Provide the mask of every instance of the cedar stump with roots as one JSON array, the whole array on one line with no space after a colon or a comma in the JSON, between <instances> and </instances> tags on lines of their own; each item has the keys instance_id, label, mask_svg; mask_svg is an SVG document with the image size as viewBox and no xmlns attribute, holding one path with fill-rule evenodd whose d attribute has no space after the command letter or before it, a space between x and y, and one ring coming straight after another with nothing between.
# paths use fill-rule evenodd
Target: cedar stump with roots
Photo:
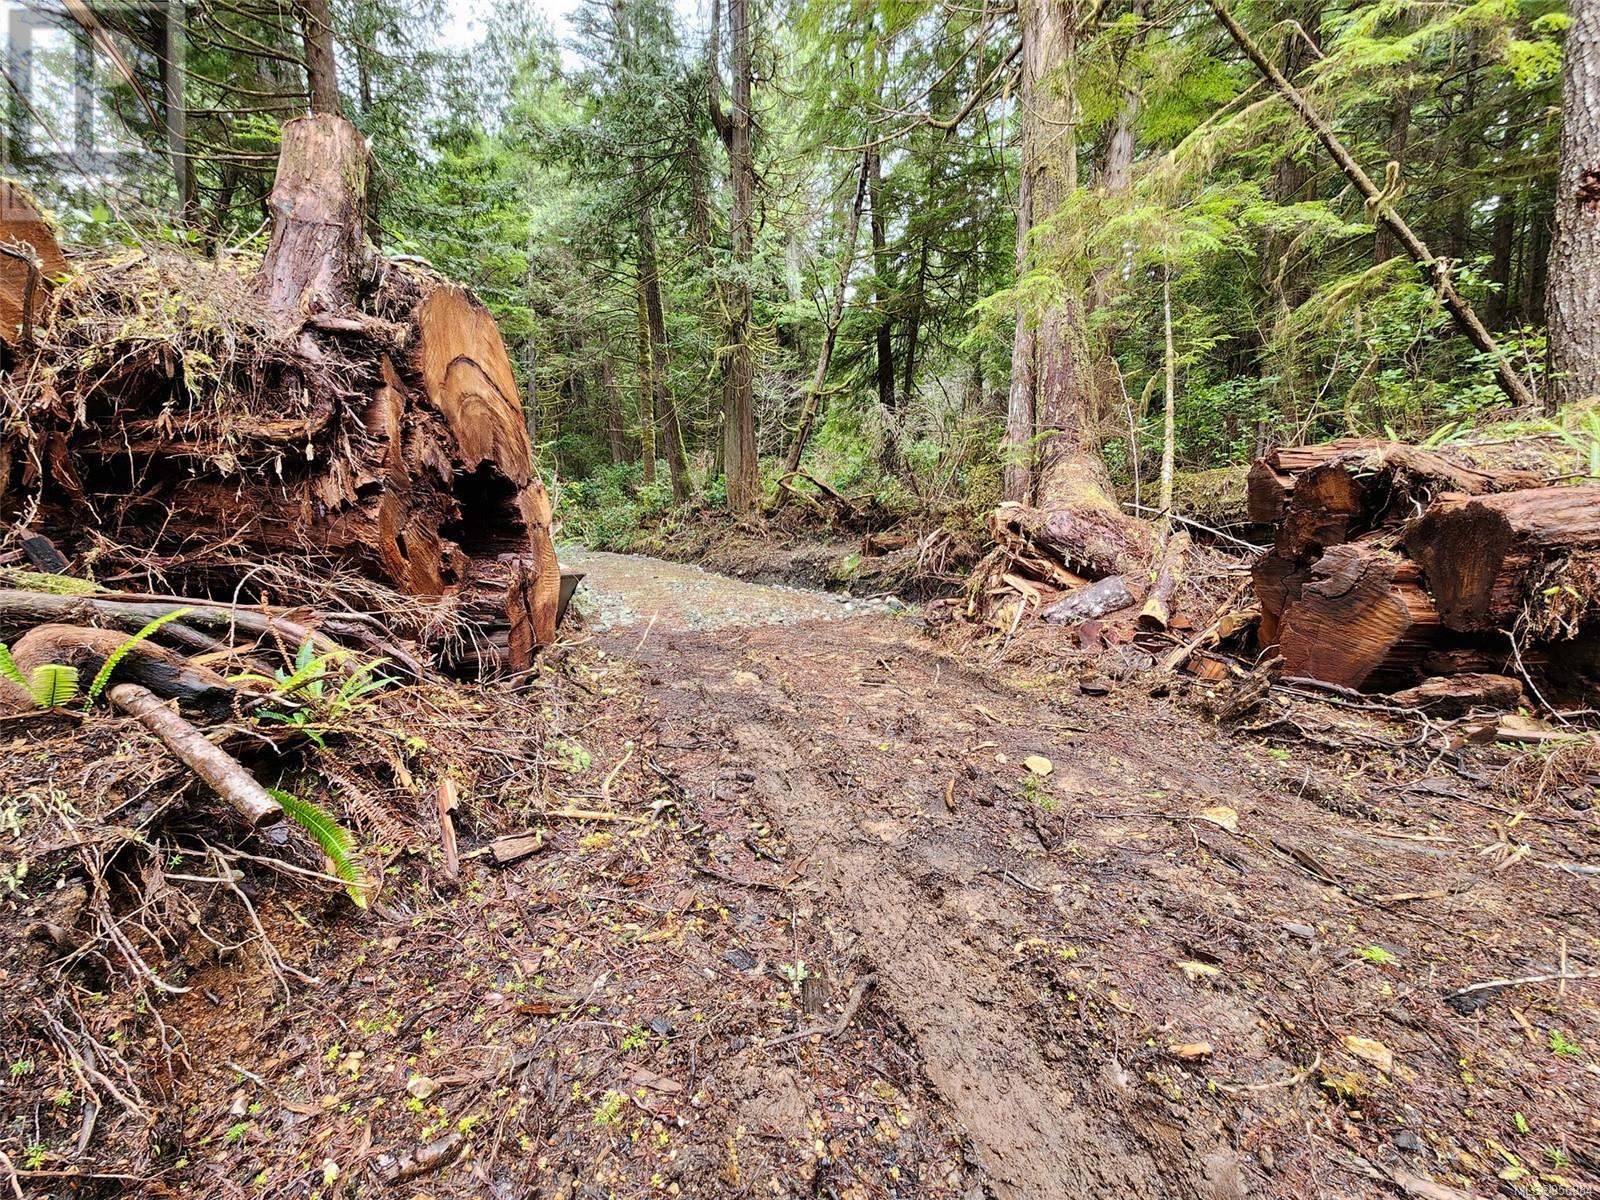
<instances>
[{"instance_id":1,"label":"cedar stump with roots","mask_svg":"<svg viewBox=\"0 0 1600 1200\"><path fill-rule=\"evenodd\" d=\"M307 572L349 568L413 597L436 598L456 636L449 657L470 668L523 670L554 636L560 585L548 495L539 478L511 364L495 321L470 292L424 268L382 260L364 238L367 149L359 132L340 116L318 115L288 122L271 203L274 229L261 266L148 250L83 264L53 293L34 338L3 381L5 424L0 434L0 519L54 535L104 570L121 559L200 593L246 583L252 558L304 559Z\"/></svg>"}]
</instances>

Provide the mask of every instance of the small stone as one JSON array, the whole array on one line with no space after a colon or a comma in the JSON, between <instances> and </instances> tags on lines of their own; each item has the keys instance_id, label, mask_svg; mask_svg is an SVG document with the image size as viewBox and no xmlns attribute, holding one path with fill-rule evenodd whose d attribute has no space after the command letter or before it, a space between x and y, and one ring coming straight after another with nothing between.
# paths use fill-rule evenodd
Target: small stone
<instances>
[{"instance_id":1,"label":"small stone","mask_svg":"<svg viewBox=\"0 0 1600 1200\"><path fill-rule=\"evenodd\" d=\"M734 969L741 971L747 971L755 967L757 962L756 958L747 951L738 947L733 947L724 952L723 957Z\"/></svg>"},{"instance_id":2,"label":"small stone","mask_svg":"<svg viewBox=\"0 0 1600 1200\"><path fill-rule=\"evenodd\" d=\"M1315 931L1311 926L1299 923L1290 922L1283 925L1284 930L1291 936L1303 940L1310 941L1314 939Z\"/></svg>"},{"instance_id":3,"label":"small stone","mask_svg":"<svg viewBox=\"0 0 1600 1200\"><path fill-rule=\"evenodd\" d=\"M424 1101L430 1098L437 1090L438 1085L432 1078L421 1074L413 1074L407 1079L406 1090L411 1096L420 1101Z\"/></svg>"},{"instance_id":4,"label":"small stone","mask_svg":"<svg viewBox=\"0 0 1600 1200\"><path fill-rule=\"evenodd\" d=\"M1421 1152L1422 1144L1420 1138L1411 1130L1403 1129L1396 1132L1393 1136L1393 1143L1400 1150L1411 1153Z\"/></svg>"}]
</instances>

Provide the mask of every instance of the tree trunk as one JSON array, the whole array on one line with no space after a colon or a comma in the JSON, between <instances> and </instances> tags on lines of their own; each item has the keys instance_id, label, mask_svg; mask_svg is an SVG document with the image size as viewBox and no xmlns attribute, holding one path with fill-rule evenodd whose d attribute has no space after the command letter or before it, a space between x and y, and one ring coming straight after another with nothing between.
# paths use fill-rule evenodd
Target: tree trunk
<instances>
[{"instance_id":1,"label":"tree trunk","mask_svg":"<svg viewBox=\"0 0 1600 1200\"><path fill-rule=\"evenodd\" d=\"M1548 269L1550 260L1551 222L1550 215L1541 204L1533 208L1528 215L1528 241L1524 259L1521 311L1527 320L1533 320L1535 314L1545 314L1548 291ZM1544 400L1547 410L1557 402L1556 389L1547 382Z\"/></svg>"},{"instance_id":2,"label":"tree trunk","mask_svg":"<svg viewBox=\"0 0 1600 1200\"><path fill-rule=\"evenodd\" d=\"M892 323L886 314L886 223L882 200L881 154L875 146L869 152L871 169L868 190L873 269L873 310L876 318L875 339L875 369L879 404L887 411L893 411L895 404L892 340Z\"/></svg>"},{"instance_id":3,"label":"tree trunk","mask_svg":"<svg viewBox=\"0 0 1600 1200\"><path fill-rule=\"evenodd\" d=\"M638 405L641 453L642 480L645 485L653 485L656 478L656 459L657 455L655 399L657 390L654 378L655 367L644 286L644 276L641 268L638 279L636 323L638 366Z\"/></svg>"},{"instance_id":4,"label":"tree trunk","mask_svg":"<svg viewBox=\"0 0 1600 1200\"><path fill-rule=\"evenodd\" d=\"M1036 331L1032 314L1019 302L1016 310L1004 440L1001 448L1003 472L1002 500L1018 504L1032 503L1033 482L1036 369ZM1032 168L1028 155L1039 134L1029 127L1038 120L1026 98L1037 84L1027 78L1028 64L1037 57L1030 47L1035 33L1026 21L1020 27L1024 95L1018 105L1023 156L1018 178L1015 276L1019 282L1026 275L1031 259L1032 197Z\"/></svg>"},{"instance_id":5,"label":"tree trunk","mask_svg":"<svg viewBox=\"0 0 1600 1200\"><path fill-rule=\"evenodd\" d=\"M797 469L814 423L822 405L822 397L852 272L863 204L869 182L872 150L864 153L844 238L844 251L840 265L838 285L831 300L811 388L803 399L800 416L795 435L787 453L784 468L786 475Z\"/></svg>"},{"instance_id":6,"label":"tree trunk","mask_svg":"<svg viewBox=\"0 0 1600 1200\"><path fill-rule=\"evenodd\" d=\"M736 515L748 514L758 505L761 487L753 408L753 361L749 338L753 312L750 273L753 264L755 187L752 104L753 76L750 23L750 0L728 0L728 17L730 41L731 112L727 114L730 185L732 195L730 229L734 280L729 289L730 333L724 416L724 473L729 509Z\"/></svg>"},{"instance_id":7,"label":"tree trunk","mask_svg":"<svg viewBox=\"0 0 1600 1200\"><path fill-rule=\"evenodd\" d=\"M340 109L332 16L328 0L297 0L296 6L301 27L311 112L315 114L338 114Z\"/></svg>"},{"instance_id":8,"label":"tree trunk","mask_svg":"<svg viewBox=\"0 0 1600 1200\"><path fill-rule=\"evenodd\" d=\"M604 346L600 368L606 415L607 439L612 464L616 466L626 461L625 434L621 403L615 381L609 345Z\"/></svg>"},{"instance_id":9,"label":"tree trunk","mask_svg":"<svg viewBox=\"0 0 1600 1200\"><path fill-rule=\"evenodd\" d=\"M1175 469L1175 386L1176 360L1174 342L1170 285L1170 268L1163 276L1164 378L1163 441L1158 504L1163 521L1170 527Z\"/></svg>"},{"instance_id":10,"label":"tree trunk","mask_svg":"<svg viewBox=\"0 0 1600 1200\"><path fill-rule=\"evenodd\" d=\"M1097 409L1088 337L1082 301L1069 282L1039 315L1036 336L1036 417L1039 445L1039 467L1035 503L1041 508L1092 508L1120 516L1100 452L1094 421ZM1032 222L1035 226L1054 219L1077 189L1076 105L1072 82L1076 53L1075 36L1076 14L1071 6L1058 0L1022 0L1018 18L1033 31L1024 47L1022 104L1034 112L1035 119L1024 124L1024 161L1032 179ZM1048 244L1037 248L1047 256L1054 248ZM1049 242L1067 235L1058 232Z\"/></svg>"},{"instance_id":11,"label":"tree trunk","mask_svg":"<svg viewBox=\"0 0 1600 1200\"><path fill-rule=\"evenodd\" d=\"M308 315L337 312L350 306L369 250L364 236L369 153L364 135L349 121L335 113L295 118L283 125L279 163L269 202L273 231L260 268L265 304L282 333L293 332Z\"/></svg>"},{"instance_id":12,"label":"tree trunk","mask_svg":"<svg viewBox=\"0 0 1600 1200\"><path fill-rule=\"evenodd\" d=\"M1303 1L1275 8L1275 14L1287 25L1291 20L1297 28L1285 30L1281 61L1284 78L1296 82L1310 62L1320 55L1322 0ZM1267 261L1278 266L1269 272L1272 290L1278 299L1280 321L1304 302L1310 291L1309 275L1302 257L1294 257L1293 235L1275 231L1266 236ZM1303 154L1284 152L1274 165L1272 197L1279 204L1292 204L1310 198L1316 175ZM1289 372L1299 371L1300 363L1288 363Z\"/></svg>"},{"instance_id":13,"label":"tree trunk","mask_svg":"<svg viewBox=\"0 0 1600 1200\"><path fill-rule=\"evenodd\" d=\"M1391 170L1397 183L1405 163L1412 116L1412 92L1410 88L1400 88L1392 100L1389 133L1386 144L1388 162L1394 166L1386 171L1386 184ZM1375 226L1374 261L1378 265L1388 261L1399 251L1392 233L1384 222L1378 221Z\"/></svg>"},{"instance_id":14,"label":"tree trunk","mask_svg":"<svg viewBox=\"0 0 1600 1200\"><path fill-rule=\"evenodd\" d=\"M1600 394L1600 232L1600 0L1573 0L1569 7L1570 24L1566 34L1563 69L1563 120L1556 191L1554 240L1550 252L1545 308L1548 325L1552 382L1547 401L1566 404Z\"/></svg>"},{"instance_id":15,"label":"tree trunk","mask_svg":"<svg viewBox=\"0 0 1600 1200\"><path fill-rule=\"evenodd\" d=\"M917 269L913 286L908 302L904 359L902 365L901 404L909 404L914 395L918 344L921 323L925 302L925 293L930 251L929 237L924 230L920 243Z\"/></svg>"},{"instance_id":16,"label":"tree trunk","mask_svg":"<svg viewBox=\"0 0 1600 1200\"><path fill-rule=\"evenodd\" d=\"M1515 193L1505 192L1497 196L1491 231L1491 259L1488 279L1495 286L1485 304L1485 321L1488 326L1499 331L1507 328L1512 286L1512 265L1517 219Z\"/></svg>"},{"instance_id":17,"label":"tree trunk","mask_svg":"<svg viewBox=\"0 0 1600 1200\"><path fill-rule=\"evenodd\" d=\"M1477 163L1477 135L1474 112L1477 102L1477 80L1480 58L1476 35L1469 31L1467 35L1470 45L1463 79L1460 111L1454 116L1461 133L1455 144L1455 159L1442 165L1464 179L1473 179ZM1450 259L1458 263L1468 258L1471 228L1469 197L1465 188L1457 187L1453 193L1447 232L1446 248Z\"/></svg>"},{"instance_id":18,"label":"tree trunk","mask_svg":"<svg viewBox=\"0 0 1600 1200\"><path fill-rule=\"evenodd\" d=\"M639 224L641 286L644 302L647 330L646 346L652 390L652 411L661 431L674 502L682 505L689 500L689 482L683 441L676 410L666 379L668 351L652 212L646 203L641 209Z\"/></svg>"}]
</instances>

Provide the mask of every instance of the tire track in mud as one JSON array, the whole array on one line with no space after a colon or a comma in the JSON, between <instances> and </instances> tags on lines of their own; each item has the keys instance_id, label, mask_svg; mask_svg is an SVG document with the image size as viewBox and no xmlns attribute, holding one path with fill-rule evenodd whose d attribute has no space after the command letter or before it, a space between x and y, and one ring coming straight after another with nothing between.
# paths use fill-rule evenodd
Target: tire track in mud
<instances>
[{"instance_id":1,"label":"tire track in mud","mask_svg":"<svg viewBox=\"0 0 1600 1200\"><path fill-rule=\"evenodd\" d=\"M972 1142L974 1162L995 1200L1077 1200L1084 1197L1236 1199L1246 1193L1237 1158L1213 1127L1179 1125L1151 1109L1111 1057L1105 1069L1090 1075L1074 1063L1105 1056L1064 1050L1040 1025L1037 996L1009 970L1015 944L1041 931L1015 873L1052 869L1018 829L1003 837L962 819L917 821L912 829L893 818L927 804L910 784L873 794L840 781L883 778L867 729L842 737L840 710L824 702L806 703L807 687L843 685L846 670L873 670L887 652L911 652L900 739L931 748L952 734L937 714L1001 702L1000 695L1040 718L1039 706L950 663L929 668L925 651L880 622L862 620L761 630L756 651L744 634L675 634L661 648L678 675L675 719L702 732L718 728L729 760L739 764L756 807L787 834L795 855L826 892L827 906L857 936L852 951L868 961L880 980L875 1002L886 1007L911 1036L928 1080Z\"/></svg>"},{"instance_id":2,"label":"tire track in mud","mask_svg":"<svg viewBox=\"0 0 1600 1200\"><path fill-rule=\"evenodd\" d=\"M1095 1196L1161 1196L1169 1193L1149 1158L1076 1103L1061 1072L1047 1064L1024 1014L1014 1011L989 951L943 911L909 873L902 851L875 843L857 830L854 813L841 813L832 793L805 768L790 742L767 724L747 720L729 725L731 741L756 775L755 790L772 817L783 823L796 843L809 846L812 869L860 939L859 950L878 969L879 1003L887 1003L916 1042L928 1079L956 1115L974 1145L978 1165L1001 1200L1041 1200Z\"/></svg>"}]
</instances>

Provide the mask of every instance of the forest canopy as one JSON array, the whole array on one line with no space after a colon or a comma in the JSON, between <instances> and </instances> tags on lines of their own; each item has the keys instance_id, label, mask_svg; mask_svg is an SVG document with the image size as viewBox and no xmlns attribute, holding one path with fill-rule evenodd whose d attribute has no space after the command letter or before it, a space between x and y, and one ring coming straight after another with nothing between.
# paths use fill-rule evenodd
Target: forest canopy
<instances>
[{"instance_id":1,"label":"forest canopy","mask_svg":"<svg viewBox=\"0 0 1600 1200\"><path fill-rule=\"evenodd\" d=\"M431 0L305 0L293 8L241 0L229 4L75 8L67 23L110 82L108 110L127 141L144 148L109 176L73 165L75 133L12 79L13 168L80 241L174 240L221 253L260 251L281 122L309 107L342 110L371 140L370 235L386 254L417 257L472 286L496 315L521 378L543 470L587 503L588 536L690 500L749 512L794 468L907 508L990 507L1003 496L1048 506L1081 484L1145 506L1156 504L1165 443L1178 473L1239 465L1268 447L1356 434L1446 438L1516 408L1529 420L1592 391L1577 333L1593 313L1563 316L1550 266L1560 259L1563 51L1579 26L1558 0L1362 4L1106 2L983 4L714 1L695 10L650 0L575 3L558 31L520 4L480 12L474 40L443 46L436 33L464 15Z\"/></svg>"}]
</instances>

